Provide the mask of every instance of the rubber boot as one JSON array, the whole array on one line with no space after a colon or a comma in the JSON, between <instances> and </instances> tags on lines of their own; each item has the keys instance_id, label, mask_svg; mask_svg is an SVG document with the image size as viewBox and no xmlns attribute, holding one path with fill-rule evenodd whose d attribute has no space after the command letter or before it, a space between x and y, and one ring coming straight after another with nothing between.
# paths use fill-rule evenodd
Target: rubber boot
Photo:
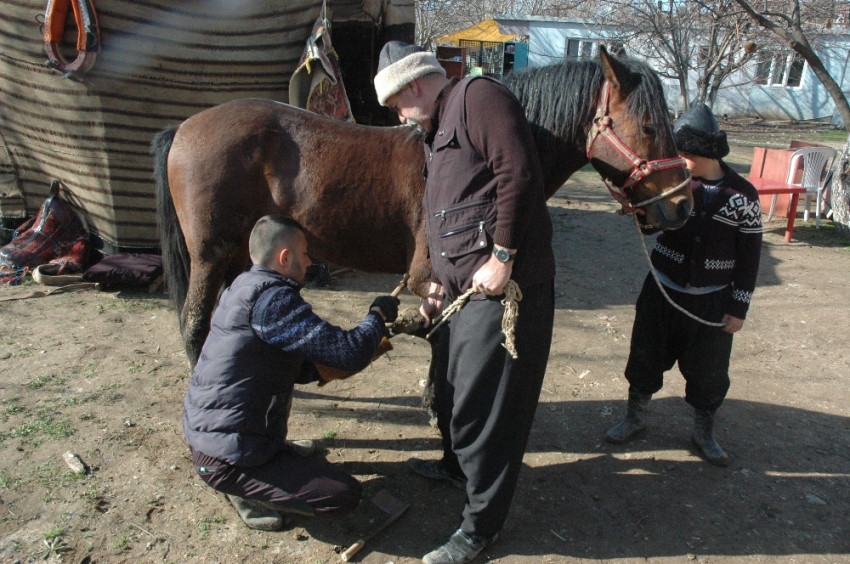
<instances>
[{"instance_id":1,"label":"rubber boot","mask_svg":"<svg viewBox=\"0 0 850 564\"><path fill-rule=\"evenodd\" d=\"M249 528L254 529L268 531L275 531L280 529L284 526L285 521L281 515L277 512L258 501L233 495L227 494L228 498L237 511L240 517Z\"/></svg>"},{"instance_id":2,"label":"rubber boot","mask_svg":"<svg viewBox=\"0 0 850 564\"><path fill-rule=\"evenodd\" d=\"M716 441L713 435L714 417L714 411L701 410L697 409L695 412L695 426L692 438L693 442L699 449L710 463L719 466L728 466L730 463L730 458L723 450Z\"/></svg>"},{"instance_id":3,"label":"rubber boot","mask_svg":"<svg viewBox=\"0 0 850 564\"><path fill-rule=\"evenodd\" d=\"M624 443L632 437L645 430L645 426L643 420L643 415L653 394L646 394L630 391L627 406L627 413L623 421L607 430L605 438L608 442L617 444Z\"/></svg>"}]
</instances>

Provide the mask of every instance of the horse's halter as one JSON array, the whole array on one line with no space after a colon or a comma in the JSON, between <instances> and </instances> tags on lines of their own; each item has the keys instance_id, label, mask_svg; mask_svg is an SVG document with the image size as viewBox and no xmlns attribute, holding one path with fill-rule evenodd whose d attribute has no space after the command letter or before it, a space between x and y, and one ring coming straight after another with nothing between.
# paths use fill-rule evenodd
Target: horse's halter
<instances>
[{"instance_id":1,"label":"horse's halter","mask_svg":"<svg viewBox=\"0 0 850 564\"><path fill-rule=\"evenodd\" d=\"M591 151L596 140L601 136L605 139L623 156L632 164L632 173L624 184L616 190L611 185L608 180L603 177L606 186L615 200L621 204L626 211L633 213L636 209L665 198L682 189L689 184L691 177L689 173L684 181L676 186L653 197L636 204L631 203L625 191L633 187L655 172L681 167L687 168L686 162L680 157L661 159L646 161L639 156L615 134L612 128L612 121L608 113L608 107L612 83L606 79L602 87L593 124L588 135L586 154L590 161Z\"/></svg>"}]
</instances>

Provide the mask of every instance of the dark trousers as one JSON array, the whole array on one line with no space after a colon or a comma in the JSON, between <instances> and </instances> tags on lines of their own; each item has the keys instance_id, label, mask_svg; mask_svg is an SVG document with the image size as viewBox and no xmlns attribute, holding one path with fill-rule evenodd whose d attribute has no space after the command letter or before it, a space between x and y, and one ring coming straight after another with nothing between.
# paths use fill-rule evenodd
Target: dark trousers
<instances>
[{"instance_id":1,"label":"dark trousers","mask_svg":"<svg viewBox=\"0 0 850 564\"><path fill-rule=\"evenodd\" d=\"M659 289L650 273L646 278L636 306L636 316L632 332L630 353L625 372L631 391L647 394L657 393L663 387L663 373L671 369L678 360L679 368L686 381L686 401L696 409L714 411L722 404L730 386L729 367L733 336L718 327L708 326L690 318L670 305ZM733 290L729 287L704 295L685 294L665 287L667 294L683 308L707 321L720 322Z\"/></svg>"},{"instance_id":2,"label":"dark trousers","mask_svg":"<svg viewBox=\"0 0 850 564\"><path fill-rule=\"evenodd\" d=\"M238 467L208 456L193 449L193 464L196 471L207 484L216 490L226 494L273 503L297 513L312 515L344 515L357 507L361 494L361 485L355 478L329 464L311 461L288 449L280 452L264 465L251 467Z\"/></svg>"},{"instance_id":3,"label":"dark trousers","mask_svg":"<svg viewBox=\"0 0 850 564\"><path fill-rule=\"evenodd\" d=\"M504 307L498 298L470 302L450 318L435 353L435 393L439 426L443 437L444 461L448 469L467 478L467 497L461 528L468 534L490 536L501 530L511 504L545 373L551 343L554 311L554 295L552 281L529 288L524 288L515 330L518 359L512 359L503 346L504 338L501 328Z\"/></svg>"}]
</instances>

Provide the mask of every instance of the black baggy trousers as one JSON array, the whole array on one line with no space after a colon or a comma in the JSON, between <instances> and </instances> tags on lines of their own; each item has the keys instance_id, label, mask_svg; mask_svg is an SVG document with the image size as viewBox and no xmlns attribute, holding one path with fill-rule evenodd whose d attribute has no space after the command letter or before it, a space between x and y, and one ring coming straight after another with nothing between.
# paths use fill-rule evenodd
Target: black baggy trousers
<instances>
[{"instance_id":1,"label":"black baggy trousers","mask_svg":"<svg viewBox=\"0 0 850 564\"><path fill-rule=\"evenodd\" d=\"M444 451L443 463L450 471L467 477L467 499L463 512L462 530L468 534L490 537L501 530L511 504L546 370L552 337L554 310L553 281L522 289L523 297L519 305L515 331L515 340L518 357L515 361L506 351L501 326L504 309L500 298L472 301L448 320L435 351L435 398Z\"/></svg>"},{"instance_id":2,"label":"black baggy trousers","mask_svg":"<svg viewBox=\"0 0 850 564\"><path fill-rule=\"evenodd\" d=\"M209 486L223 493L274 504L291 512L309 515L345 515L358 506L361 495L361 485L354 477L331 465L302 457L286 446L270 460L261 466L239 467L192 449L194 469Z\"/></svg>"},{"instance_id":3,"label":"black baggy trousers","mask_svg":"<svg viewBox=\"0 0 850 564\"><path fill-rule=\"evenodd\" d=\"M654 394L663 387L663 374L678 361L679 368L686 381L686 401L696 409L714 411L722 404L730 386L729 369L733 335L717 327L709 326L692 319L676 309L663 296L650 272L646 279L637 302L629 355L625 375L630 384L630 390L645 394ZM704 295L692 295L665 288L668 295L679 305L691 313L711 322L719 322L722 318L732 290L731 285L723 289Z\"/></svg>"}]
</instances>

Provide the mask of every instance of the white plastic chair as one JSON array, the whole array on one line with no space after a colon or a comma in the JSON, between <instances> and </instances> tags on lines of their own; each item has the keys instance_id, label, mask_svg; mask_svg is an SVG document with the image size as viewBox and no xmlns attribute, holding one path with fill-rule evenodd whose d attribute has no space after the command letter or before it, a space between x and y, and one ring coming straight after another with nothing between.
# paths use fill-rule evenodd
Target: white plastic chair
<instances>
[{"instance_id":1,"label":"white plastic chair","mask_svg":"<svg viewBox=\"0 0 850 564\"><path fill-rule=\"evenodd\" d=\"M812 196L815 196L816 214L816 229L820 224L820 213L825 185L824 171L829 170L832 160L838 154L834 149L825 147L806 147L798 149L791 157L786 183L806 187L804 210L804 221L808 220ZM803 161L801 182L795 182L795 175L801 158ZM774 194L768 215L768 222L772 217L778 196Z\"/></svg>"}]
</instances>

